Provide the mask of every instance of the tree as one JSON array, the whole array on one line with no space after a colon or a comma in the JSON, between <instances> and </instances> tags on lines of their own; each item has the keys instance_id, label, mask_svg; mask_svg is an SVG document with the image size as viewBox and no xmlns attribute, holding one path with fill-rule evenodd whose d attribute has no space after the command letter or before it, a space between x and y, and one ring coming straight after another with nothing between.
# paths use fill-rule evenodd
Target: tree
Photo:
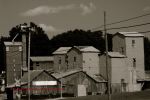
<instances>
[{"instance_id":1,"label":"tree","mask_svg":"<svg viewBox=\"0 0 150 100\"><path fill-rule=\"evenodd\" d=\"M105 50L105 40L104 40L102 32L101 31L93 32L89 31L91 30L85 31L80 29L76 29L72 31L68 31L58 35L52 38L50 41L51 49L52 47L51 52L52 52L59 48L60 47L66 46L64 47L71 46L93 46L98 49L102 52L106 51ZM112 48L108 49L111 50L111 49ZM110 45L109 47L111 47Z\"/></svg>"},{"instance_id":2,"label":"tree","mask_svg":"<svg viewBox=\"0 0 150 100\"><path fill-rule=\"evenodd\" d=\"M49 39L48 37L41 27L40 27L34 23L32 22L30 22L30 27L34 29L35 30L31 32L30 30L26 29L28 30L26 30L28 34L29 30L31 33L31 56L43 56L50 55L49 49L50 51L49 44ZM21 26L21 25L22 24L18 25L12 28L9 33L10 37L10 40L12 40L16 35L17 34L19 33L16 39L14 40L17 41L21 41L22 39L22 37L20 33L21 33L22 33ZM27 23L24 23L24 25L27 25Z\"/></svg>"}]
</instances>

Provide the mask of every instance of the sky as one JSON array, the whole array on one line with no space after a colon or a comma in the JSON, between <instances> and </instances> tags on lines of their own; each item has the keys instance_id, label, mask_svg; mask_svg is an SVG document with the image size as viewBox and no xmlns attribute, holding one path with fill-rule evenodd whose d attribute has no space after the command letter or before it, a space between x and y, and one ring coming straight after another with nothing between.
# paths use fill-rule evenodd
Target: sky
<instances>
[{"instance_id":1,"label":"sky","mask_svg":"<svg viewBox=\"0 0 150 100\"><path fill-rule=\"evenodd\" d=\"M130 18L144 14L149 13L150 13L150 0L0 0L0 35L3 36L8 36L9 32L10 31L12 27L14 27L19 24L33 22L43 28L47 35L51 38L56 35L70 30L78 29L89 30L100 26L103 25L104 21L104 11L106 11L106 23L110 23ZM145 17L134 20L114 25L108 26L106 27L108 28L125 26L139 24L150 22L150 16ZM146 31L150 31L150 25L145 26L127 29L113 30L107 32L109 33L115 33L119 31L136 31L141 32ZM149 37L150 37L150 33L146 33L145 35Z\"/></svg>"}]
</instances>

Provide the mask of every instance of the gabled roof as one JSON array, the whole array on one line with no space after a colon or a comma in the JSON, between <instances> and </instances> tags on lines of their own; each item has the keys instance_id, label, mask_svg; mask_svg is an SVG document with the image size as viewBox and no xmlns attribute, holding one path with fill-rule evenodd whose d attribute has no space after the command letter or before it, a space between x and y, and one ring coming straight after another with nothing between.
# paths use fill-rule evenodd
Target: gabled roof
<instances>
[{"instance_id":1,"label":"gabled roof","mask_svg":"<svg viewBox=\"0 0 150 100\"><path fill-rule=\"evenodd\" d=\"M100 51L94 47L92 46L73 46L76 48L80 51L83 52L95 52L99 53Z\"/></svg>"},{"instance_id":2,"label":"gabled roof","mask_svg":"<svg viewBox=\"0 0 150 100\"><path fill-rule=\"evenodd\" d=\"M17 45L22 45L22 42L4 42L5 47L6 46Z\"/></svg>"},{"instance_id":3,"label":"gabled roof","mask_svg":"<svg viewBox=\"0 0 150 100\"><path fill-rule=\"evenodd\" d=\"M37 76L45 70L32 70L34 71L30 71L30 82ZM25 73L21 79L21 82L26 83L28 83L28 73Z\"/></svg>"},{"instance_id":4,"label":"gabled roof","mask_svg":"<svg viewBox=\"0 0 150 100\"><path fill-rule=\"evenodd\" d=\"M58 79L63 78L61 77L66 77L66 76L82 71L80 70L69 70L71 71L61 72L59 74L59 72L51 74Z\"/></svg>"},{"instance_id":5,"label":"gabled roof","mask_svg":"<svg viewBox=\"0 0 150 100\"><path fill-rule=\"evenodd\" d=\"M61 47L52 53L55 54L65 54L73 48L75 48L79 50L81 52L95 52L99 53L100 51L94 47L92 46L75 46L71 47Z\"/></svg>"},{"instance_id":6,"label":"gabled roof","mask_svg":"<svg viewBox=\"0 0 150 100\"><path fill-rule=\"evenodd\" d=\"M145 36L137 32L118 32L115 34L114 35L120 34L126 37L143 37Z\"/></svg>"},{"instance_id":7,"label":"gabled roof","mask_svg":"<svg viewBox=\"0 0 150 100\"><path fill-rule=\"evenodd\" d=\"M50 74L48 74L50 73L44 70L32 70L34 71L30 71L30 82L31 82L43 72L44 72L56 79L55 77L54 77ZM25 83L24 84L28 83L28 73L25 73L21 79L21 83Z\"/></svg>"},{"instance_id":8,"label":"gabled roof","mask_svg":"<svg viewBox=\"0 0 150 100\"><path fill-rule=\"evenodd\" d=\"M33 57L30 57L30 58L33 62L36 61L40 62L43 61L54 61L54 58L51 56L37 56Z\"/></svg>"},{"instance_id":9,"label":"gabled roof","mask_svg":"<svg viewBox=\"0 0 150 100\"><path fill-rule=\"evenodd\" d=\"M126 56L121 54L118 52L108 52L108 56L110 56L112 58L125 58Z\"/></svg>"},{"instance_id":10,"label":"gabled roof","mask_svg":"<svg viewBox=\"0 0 150 100\"><path fill-rule=\"evenodd\" d=\"M53 54L65 54L73 47L62 47L58 48L55 52L54 50Z\"/></svg>"},{"instance_id":11,"label":"gabled roof","mask_svg":"<svg viewBox=\"0 0 150 100\"><path fill-rule=\"evenodd\" d=\"M71 75L74 74L81 72L85 74L96 82L106 82L103 77L99 75L100 76L87 74L86 72L85 72L81 70L79 70L75 69L77 70L72 70L64 72L56 73L51 74L58 79L66 77Z\"/></svg>"},{"instance_id":12,"label":"gabled roof","mask_svg":"<svg viewBox=\"0 0 150 100\"><path fill-rule=\"evenodd\" d=\"M94 75L86 73L86 74L92 78L97 82L108 82L100 75Z\"/></svg>"}]
</instances>

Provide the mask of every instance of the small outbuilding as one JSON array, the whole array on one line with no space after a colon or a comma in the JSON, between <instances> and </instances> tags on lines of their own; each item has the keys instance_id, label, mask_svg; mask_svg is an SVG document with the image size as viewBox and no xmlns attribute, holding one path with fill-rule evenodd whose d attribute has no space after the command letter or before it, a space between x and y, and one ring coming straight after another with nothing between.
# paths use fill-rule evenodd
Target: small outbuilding
<instances>
[{"instance_id":1,"label":"small outbuilding","mask_svg":"<svg viewBox=\"0 0 150 100\"><path fill-rule=\"evenodd\" d=\"M30 72L30 95L38 95L42 96L51 95L55 95L59 94L60 88L59 89L60 84L59 80L58 80L53 76L46 71L44 70L34 70ZM27 95L28 93L28 73L26 73L21 79L21 87L22 95Z\"/></svg>"}]
</instances>

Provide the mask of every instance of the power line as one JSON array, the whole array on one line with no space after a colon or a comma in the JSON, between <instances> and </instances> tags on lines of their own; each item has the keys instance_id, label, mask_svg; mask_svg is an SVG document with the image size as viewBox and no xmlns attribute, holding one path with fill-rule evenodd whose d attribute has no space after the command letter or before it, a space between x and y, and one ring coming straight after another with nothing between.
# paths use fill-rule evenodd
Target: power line
<instances>
[{"instance_id":1,"label":"power line","mask_svg":"<svg viewBox=\"0 0 150 100\"><path fill-rule=\"evenodd\" d=\"M146 13L148 14L145 14L138 16L127 19L114 22L113 22L105 25L107 26L120 23L132 20L137 19L142 17L149 16L150 14L150 13ZM103 25L90 29L93 30L97 30L95 29L103 28L105 26Z\"/></svg>"},{"instance_id":2,"label":"power line","mask_svg":"<svg viewBox=\"0 0 150 100\"><path fill-rule=\"evenodd\" d=\"M148 25L150 24L150 22L146 23L138 24L134 25L126 26L121 27L109 28L106 30L111 30L118 29L129 28L136 27ZM103 31L105 30L100 30Z\"/></svg>"}]
</instances>

